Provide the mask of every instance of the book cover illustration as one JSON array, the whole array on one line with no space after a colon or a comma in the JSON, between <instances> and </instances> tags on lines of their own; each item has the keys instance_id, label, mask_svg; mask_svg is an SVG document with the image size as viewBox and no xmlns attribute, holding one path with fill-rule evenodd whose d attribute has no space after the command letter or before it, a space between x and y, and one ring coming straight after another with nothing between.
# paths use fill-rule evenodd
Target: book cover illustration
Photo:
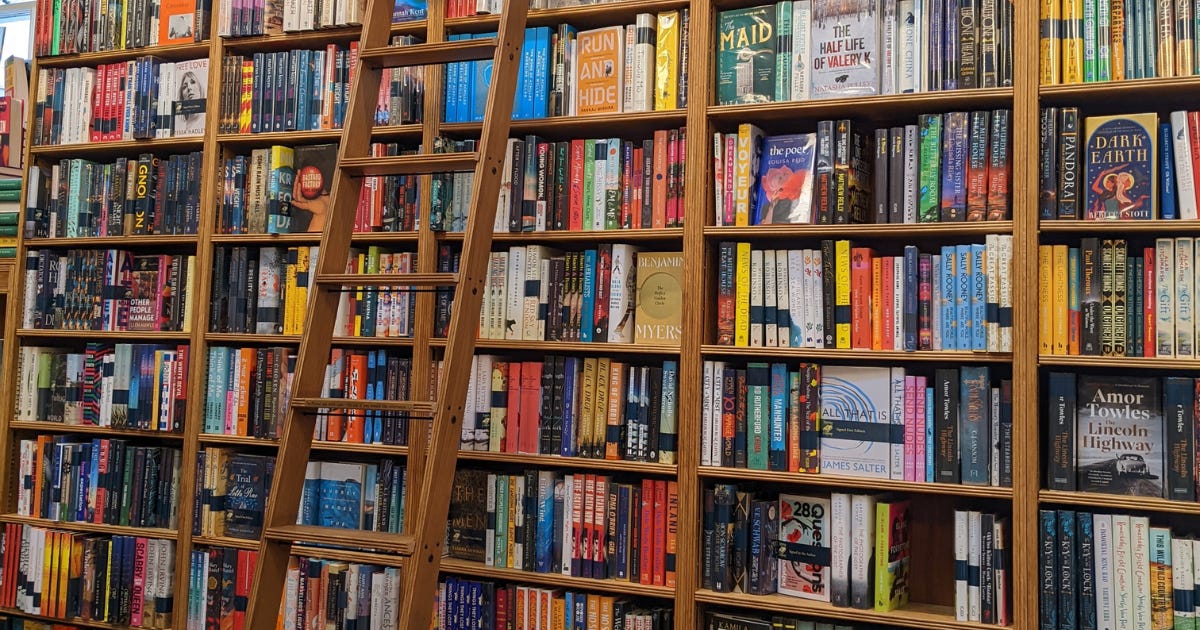
<instances>
[{"instance_id":1,"label":"book cover illustration","mask_svg":"<svg viewBox=\"0 0 1200 630\"><path fill-rule=\"evenodd\" d=\"M821 423L821 471L835 474L890 479L891 443L902 443L902 427L897 436L892 433L901 426L891 424L891 374L888 368L849 366L830 366L823 368L820 387Z\"/></svg>"},{"instance_id":2,"label":"book cover illustration","mask_svg":"<svg viewBox=\"0 0 1200 630\"><path fill-rule=\"evenodd\" d=\"M294 151L294 161L295 175L293 185L291 207L291 233L323 231L325 219L330 207L330 196L337 156L337 144L321 144L297 147Z\"/></svg>"},{"instance_id":3,"label":"book cover illustration","mask_svg":"<svg viewBox=\"0 0 1200 630\"><path fill-rule=\"evenodd\" d=\"M320 478L318 496L319 525L323 527L334 527L352 529L359 529L362 518L363 496L364 466L359 464L323 462L320 469Z\"/></svg>"},{"instance_id":4,"label":"book cover illustration","mask_svg":"<svg viewBox=\"0 0 1200 630\"><path fill-rule=\"evenodd\" d=\"M811 29L812 83L811 95L815 99L874 95L880 93L880 65L878 61L878 46L879 0L813 0Z\"/></svg>"},{"instance_id":5,"label":"book cover illustration","mask_svg":"<svg viewBox=\"0 0 1200 630\"><path fill-rule=\"evenodd\" d=\"M225 531L227 535L247 539L254 539L260 536L265 508L266 496L270 486L273 463L270 459L260 456L237 454L228 461L225 500L226 517Z\"/></svg>"},{"instance_id":6,"label":"book cover illustration","mask_svg":"<svg viewBox=\"0 0 1200 630\"><path fill-rule=\"evenodd\" d=\"M1084 161L1086 165L1085 196L1086 219L1094 220L1149 220L1155 217L1157 160L1156 133L1158 121L1155 113L1088 118L1085 122L1085 148Z\"/></svg>"},{"instance_id":7,"label":"book cover illustration","mask_svg":"<svg viewBox=\"0 0 1200 630\"><path fill-rule=\"evenodd\" d=\"M189 0L163 0L158 7L159 14L158 19L158 45L166 45L190 43L194 42L195 23L197 3ZM207 63L207 59L203 60Z\"/></svg>"},{"instance_id":8,"label":"book cover illustration","mask_svg":"<svg viewBox=\"0 0 1200 630\"><path fill-rule=\"evenodd\" d=\"M906 500L890 500L876 503L876 551L877 565L875 591L875 610L885 612L904 607L908 603L909 595L910 536L909 522L910 502Z\"/></svg>"},{"instance_id":9,"label":"book cover illustration","mask_svg":"<svg viewBox=\"0 0 1200 630\"><path fill-rule=\"evenodd\" d=\"M759 6L721 12L718 18L718 43L717 76L718 103L722 105L772 102L774 96L776 76L776 9L774 5Z\"/></svg>"},{"instance_id":10,"label":"book cover illustration","mask_svg":"<svg viewBox=\"0 0 1200 630\"><path fill-rule=\"evenodd\" d=\"M810 497L783 494L779 496L779 522L777 547L774 554L779 559L778 572L778 593L827 602L830 598L829 586L831 558L829 527L829 499L824 497Z\"/></svg>"},{"instance_id":11,"label":"book cover illustration","mask_svg":"<svg viewBox=\"0 0 1200 630\"><path fill-rule=\"evenodd\" d=\"M1141 496L1162 497L1164 486L1164 430L1158 379L1122 376L1081 375L1079 379L1076 416L1078 489L1082 491Z\"/></svg>"},{"instance_id":12,"label":"book cover illustration","mask_svg":"<svg viewBox=\"0 0 1200 630\"><path fill-rule=\"evenodd\" d=\"M636 311L633 315L634 325L634 339L637 344L676 345L681 341L681 328L683 272L683 252L647 252L637 254L635 275L637 284Z\"/></svg>"},{"instance_id":13,"label":"book cover illustration","mask_svg":"<svg viewBox=\"0 0 1200 630\"><path fill-rule=\"evenodd\" d=\"M131 275L132 279L129 304L128 330L133 331L150 331L157 330L158 316L157 296L158 292L159 257L154 255L135 256Z\"/></svg>"},{"instance_id":14,"label":"book cover illustration","mask_svg":"<svg viewBox=\"0 0 1200 630\"><path fill-rule=\"evenodd\" d=\"M771 136L764 139L758 176L759 184L753 214L752 224L803 224L812 223L812 199L813 173L816 150L816 133Z\"/></svg>"},{"instance_id":15,"label":"book cover illustration","mask_svg":"<svg viewBox=\"0 0 1200 630\"><path fill-rule=\"evenodd\" d=\"M209 63L207 58L176 62L175 67L178 91L173 96L174 136L199 136L204 134L207 108L207 94Z\"/></svg>"}]
</instances>

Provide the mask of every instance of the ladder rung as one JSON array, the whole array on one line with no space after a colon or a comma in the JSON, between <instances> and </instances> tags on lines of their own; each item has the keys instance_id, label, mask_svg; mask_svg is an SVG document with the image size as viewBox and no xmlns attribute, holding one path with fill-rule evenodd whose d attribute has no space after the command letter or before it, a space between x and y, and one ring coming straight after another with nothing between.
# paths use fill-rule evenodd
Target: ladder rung
<instances>
[{"instance_id":1,"label":"ladder rung","mask_svg":"<svg viewBox=\"0 0 1200 630\"><path fill-rule=\"evenodd\" d=\"M413 413L422 416L432 416L435 408L432 401L369 400L348 398L296 398L291 401L293 408L309 410L332 409L344 409L370 411L384 411Z\"/></svg>"},{"instance_id":2,"label":"ladder rung","mask_svg":"<svg viewBox=\"0 0 1200 630\"><path fill-rule=\"evenodd\" d=\"M458 273L403 273L399 274L337 274L317 275L316 284L340 286L365 286L376 287L385 286L408 287L448 287L456 285L458 281Z\"/></svg>"},{"instance_id":3,"label":"ladder rung","mask_svg":"<svg viewBox=\"0 0 1200 630\"><path fill-rule=\"evenodd\" d=\"M459 171L474 171L480 155L475 152L454 152L452 153L424 154L378 157L348 158L341 161L341 167L352 176L418 175Z\"/></svg>"},{"instance_id":4,"label":"ladder rung","mask_svg":"<svg viewBox=\"0 0 1200 630\"><path fill-rule=\"evenodd\" d=\"M358 549L370 549L390 552L404 556L411 556L415 546L414 536L391 533L304 525L288 525L264 529L265 539L291 543L342 546Z\"/></svg>"},{"instance_id":5,"label":"ladder rung","mask_svg":"<svg viewBox=\"0 0 1200 630\"><path fill-rule=\"evenodd\" d=\"M498 44L497 37L490 37L422 44L365 49L359 52L359 62L380 67L394 67L437 64L487 59L492 57Z\"/></svg>"}]
</instances>

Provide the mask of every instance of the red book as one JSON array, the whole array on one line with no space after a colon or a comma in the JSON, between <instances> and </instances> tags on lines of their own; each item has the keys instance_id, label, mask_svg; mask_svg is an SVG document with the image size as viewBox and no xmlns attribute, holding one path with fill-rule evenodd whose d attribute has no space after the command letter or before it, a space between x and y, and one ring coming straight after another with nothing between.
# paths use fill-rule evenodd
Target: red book
<instances>
[{"instance_id":1,"label":"red book","mask_svg":"<svg viewBox=\"0 0 1200 630\"><path fill-rule=\"evenodd\" d=\"M640 584L649 585L653 584L654 568L654 554L650 552L653 548L653 529L651 525L653 521L653 509L654 479L642 479L640 514L639 561L639 575L638 579Z\"/></svg>"},{"instance_id":2,"label":"red book","mask_svg":"<svg viewBox=\"0 0 1200 630\"><path fill-rule=\"evenodd\" d=\"M235 590L234 609L232 615L233 630L243 630L247 603L250 593L256 559L254 551L240 549L237 553L237 569L235 575Z\"/></svg>"},{"instance_id":3,"label":"red book","mask_svg":"<svg viewBox=\"0 0 1200 630\"><path fill-rule=\"evenodd\" d=\"M870 298L872 290L871 281L872 260L875 254L870 248L862 247L853 247L851 253L851 347L857 349L870 349L872 344L871 335L871 311Z\"/></svg>"},{"instance_id":4,"label":"red book","mask_svg":"<svg viewBox=\"0 0 1200 630\"><path fill-rule=\"evenodd\" d=\"M1193 172L1200 172L1200 152L1200 111L1190 111L1187 116L1188 120L1188 128ZM1200 205L1200 186L1194 186L1195 190L1195 195L1198 205Z\"/></svg>"},{"instance_id":5,"label":"red book","mask_svg":"<svg viewBox=\"0 0 1200 630\"><path fill-rule=\"evenodd\" d=\"M640 148L634 148L632 155L632 184L631 189L632 199L631 203L632 225L634 229L639 229L649 227L642 224L642 211L644 200L642 194L642 183L645 177L644 168L644 149Z\"/></svg>"},{"instance_id":6,"label":"red book","mask_svg":"<svg viewBox=\"0 0 1200 630\"><path fill-rule=\"evenodd\" d=\"M582 576L582 568L583 552L585 547L584 542L584 516L586 512L585 503L585 489L587 475L581 474L572 476L572 511L570 516L572 525L572 539L571 550L570 575L577 577Z\"/></svg>"},{"instance_id":7,"label":"red book","mask_svg":"<svg viewBox=\"0 0 1200 630\"><path fill-rule=\"evenodd\" d=\"M1144 331L1143 356L1148 357L1156 357L1156 292L1154 266L1155 256L1155 247L1146 247L1144 250L1143 309Z\"/></svg>"},{"instance_id":8,"label":"red book","mask_svg":"<svg viewBox=\"0 0 1200 630\"><path fill-rule=\"evenodd\" d=\"M894 266L895 257L885 255L881 259L881 270L880 279L882 284L881 291L881 339L880 349L889 351L894 349L894 338L895 314L893 306L895 297L894 284L895 273Z\"/></svg>"},{"instance_id":9,"label":"red book","mask_svg":"<svg viewBox=\"0 0 1200 630\"><path fill-rule=\"evenodd\" d=\"M653 143L654 149L653 162L652 207L653 228L662 228L666 226L667 198L668 144L668 134L666 130L659 130L654 132Z\"/></svg>"},{"instance_id":10,"label":"red book","mask_svg":"<svg viewBox=\"0 0 1200 630\"><path fill-rule=\"evenodd\" d=\"M594 548L593 544L595 516L595 495L596 475L590 474L583 474L584 493L582 498L581 529L578 545L580 557L580 570L578 574L581 577L593 577L593 568Z\"/></svg>"},{"instance_id":11,"label":"red book","mask_svg":"<svg viewBox=\"0 0 1200 630\"><path fill-rule=\"evenodd\" d=\"M367 358L365 354L356 353L348 356L348 374L347 399L362 400L366 398L367 376ZM345 436L345 442L361 444L365 442L365 414L363 410L350 410L347 418Z\"/></svg>"},{"instance_id":12,"label":"red book","mask_svg":"<svg viewBox=\"0 0 1200 630\"><path fill-rule=\"evenodd\" d=\"M543 364L539 361L527 361L521 363L520 390L520 410L518 426L519 435L518 442L518 452L522 454L530 454L535 455L539 453L540 410L542 394L541 390L542 368Z\"/></svg>"},{"instance_id":13,"label":"red book","mask_svg":"<svg viewBox=\"0 0 1200 630\"><path fill-rule=\"evenodd\" d=\"M680 158L678 134L677 130L672 129L668 132L667 151L667 191L665 221L665 225L656 227L673 227L678 225L680 198L680 173L679 162Z\"/></svg>"},{"instance_id":14,"label":"red book","mask_svg":"<svg viewBox=\"0 0 1200 630\"><path fill-rule=\"evenodd\" d=\"M609 299L610 291L612 254L611 244L603 243L598 245L596 266L593 271L595 283L594 314L592 341L602 343L608 340Z\"/></svg>"},{"instance_id":15,"label":"red book","mask_svg":"<svg viewBox=\"0 0 1200 630\"><path fill-rule=\"evenodd\" d=\"M509 603L509 588L501 585L497 585L495 608L495 628L504 628L509 627L510 618ZM445 602L441 603L444 607Z\"/></svg>"},{"instance_id":16,"label":"red book","mask_svg":"<svg viewBox=\"0 0 1200 630\"><path fill-rule=\"evenodd\" d=\"M569 193L569 206L568 231L579 231L583 229L582 223L583 215L583 170L585 141L580 139L570 141L570 159L568 167Z\"/></svg>"},{"instance_id":17,"label":"red book","mask_svg":"<svg viewBox=\"0 0 1200 630\"><path fill-rule=\"evenodd\" d=\"M511 453L518 453L520 420L521 362L508 362L508 391L506 417L505 422L506 430L505 435L504 452Z\"/></svg>"},{"instance_id":18,"label":"red book","mask_svg":"<svg viewBox=\"0 0 1200 630\"><path fill-rule=\"evenodd\" d=\"M679 512L678 482L674 480L667 480L666 485L667 504L666 517L666 535L664 561L665 587L670 588L676 587L676 569L678 520Z\"/></svg>"},{"instance_id":19,"label":"red book","mask_svg":"<svg viewBox=\"0 0 1200 630\"><path fill-rule=\"evenodd\" d=\"M653 584L660 587L665 584L666 526L667 498L666 480L654 480L654 518L653 527L654 531L653 552L654 561Z\"/></svg>"},{"instance_id":20,"label":"red book","mask_svg":"<svg viewBox=\"0 0 1200 630\"><path fill-rule=\"evenodd\" d=\"M592 578L607 578L606 537L606 509L608 492L609 476L596 474L592 508L593 512L592 535Z\"/></svg>"},{"instance_id":21,"label":"red book","mask_svg":"<svg viewBox=\"0 0 1200 630\"><path fill-rule=\"evenodd\" d=\"M684 167L683 163L686 158L686 128L681 128L679 131L678 147L676 164L677 176L676 175L677 188L678 208L675 217L675 222L671 227L682 226L685 215L686 203L684 199L684 194L685 190L684 183Z\"/></svg>"}]
</instances>

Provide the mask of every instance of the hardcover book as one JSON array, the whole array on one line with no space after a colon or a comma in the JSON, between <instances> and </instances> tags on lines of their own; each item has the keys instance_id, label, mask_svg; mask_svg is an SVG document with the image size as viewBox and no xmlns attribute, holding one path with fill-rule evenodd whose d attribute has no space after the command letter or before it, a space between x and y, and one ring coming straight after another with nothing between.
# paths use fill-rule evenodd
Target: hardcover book
<instances>
[{"instance_id":1,"label":"hardcover book","mask_svg":"<svg viewBox=\"0 0 1200 630\"><path fill-rule=\"evenodd\" d=\"M209 61L207 58L176 62L174 71L175 75L174 83L175 94L160 94L158 98L166 98L172 101L174 136L200 136L204 134L206 122ZM180 16L172 16L173 19Z\"/></svg>"},{"instance_id":2,"label":"hardcover book","mask_svg":"<svg viewBox=\"0 0 1200 630\"><path fill-rule=\"evenodd\" d=\"M1081 375L1079 379L1076 423L1078 487L1079 491L1157 497L1164 496L1164 430L1158 379L1121 376Z\"/></svg>"},{"instance_id":3,"label":"hardcover book","mask_svg":"<svg viewBox=\"0 0 1200 630\"><path fill-rule=\"evenodd\" d=\"M637 255L637 287L634 341L639 344L662 345L678 345L681 341L681 314L683 306L683 252L644 252Z\"/></svg>"},{"instance_id":4,"label":"hardcover book","mask_svg":"<svg viewBox=\"0 0 1200 630\"><path fill-rule=\"evenodd\" d=\"M775 554L779 561L778 572L778 593L826 602L830 600L829 582L831 557L830 548L830 506L828 498L780 494L779 499L779 513L778 542Z\"/></svg>"},{"instance_id":5,"label":"hardcover book","mask_svg":"<svg viewBox=\"0 0 1200 630\"><path fill-rule=\"evenodd\" d=\"M910 502L906 500L881 500L876 504L875 597L874 607L876 611L887 612L906 606L909 598L910 527Z\"/></svg>"},{"instance_id":6,"label":"hardcover book","mask_svg":"<svg viewBox=\"0 0 1200 630\"><path fill-rule=\"evenodd\" d=\"M717 86L718 105L743 104L772 102L774 96L776 76L776 9L773 4L740 9L723 11L718 15Z\"/></svg>"},{"instance_id":7,"label":"hardcover book","mask_svg":"<svg viewBox=\"0 0 1200 630\"><path fill-rule=\"evenodd\" d=\"M577 38L578 57L577 61L576 110L579 115L606 113L618 113L622 111L624 66L624 38L622 25L579 32Z\"/></svg>"},{"instance_id":8,"label":"hardcover book","mask_svg":"<svg viewBox=\"0 0 1200 630\"><path fill-rule=\"evenodd\" d=\"M893 425L891 419L891 371L887 368L851 366L829 366L823 368L820 390L821 418L821 471L833 474L889 479L890 475L891 445L903 437L892 434L899 425Z\"/></svg>"},{"instance_id":9,"label":"hardcover book","mask_svg":"<svg viewBox=\"0 0 1200 630\"><path fill-rule=\"evenodd\" d=\"M880 74L878 33L880 16L879 0L814 0L812 8L811 36L812 80L811 94L814 99L875 95L880 93Z\"/></svg>"},{"instance_id":10,"label":"hardcover book","mask_svg":"<svg viewBox=\"0 0 1200 630\"><path fill-rule=\"evenodd\" d=\"M803 224L812 223L812 184L816 145L816 133L770 136L764 139L758 176L759 186L754 205L752 224Z\"/></svg>"},{"instance_id":11,"label":"hardcover book","mask_svg":"<svg viewBox=\"0 0 1200 630\"><path fill-rule=\"evenodd\" d=\"M1094 220L1148 220L1154 218L1157 198L1157 136L1158 116L1152 113L1119 116L1089 117L1085 120L1084 160L1086 171L1084 182L1086 218Z\"/></svg>"},{"instance_id":12,"label":"hardcover book","mask_svg":"<svg viewBox=\"0 0 1200 630\"><path fill-rule=\"evenodd\" d=\"M294 164L295 172L291 205L291 226L290 231L294 233L322 231L327 213L330 207L330 197L337 156L338 146L334 144L305 145L294 149Z\"/></svg>"}]
</instances>

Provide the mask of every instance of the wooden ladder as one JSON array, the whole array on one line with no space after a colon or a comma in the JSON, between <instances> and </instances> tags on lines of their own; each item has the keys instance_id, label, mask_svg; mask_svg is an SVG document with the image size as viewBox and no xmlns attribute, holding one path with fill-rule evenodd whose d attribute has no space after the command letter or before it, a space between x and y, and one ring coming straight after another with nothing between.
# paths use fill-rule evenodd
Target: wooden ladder
<instances>
[{"instance_id":1,"label":"wooden ladder","mask_svg":"<svg viewBox=\"0 0 1200 630\"><path fill-rule=\"evenodd\" d=\"M316 558L326 553L345 559L355 558L353 549L394 554L403 568L399 626L403 630L428 628L437 586L449 504L477 330L525 28L528 0L505 0L497 37L389 47L393 0L367 0L357 64L331 192L331 214L324 227L293 388L265 517L248 613L250 630L276 630L290 556L297 551ZM296 525L317 415L329 410L402 412L432 420L425 463L408 482L414 504L401 534ZM395 290L429 291L452 286L456 289L436 401L387 401L320 398L340 295L348 286L385 286ZM360 275L344 274L363 176L414 175L474 170L469 210L458 272ZM478 152L368 157L382 72L386 68L490 59L494 61Z\"/></svg>"}]
</instances>

